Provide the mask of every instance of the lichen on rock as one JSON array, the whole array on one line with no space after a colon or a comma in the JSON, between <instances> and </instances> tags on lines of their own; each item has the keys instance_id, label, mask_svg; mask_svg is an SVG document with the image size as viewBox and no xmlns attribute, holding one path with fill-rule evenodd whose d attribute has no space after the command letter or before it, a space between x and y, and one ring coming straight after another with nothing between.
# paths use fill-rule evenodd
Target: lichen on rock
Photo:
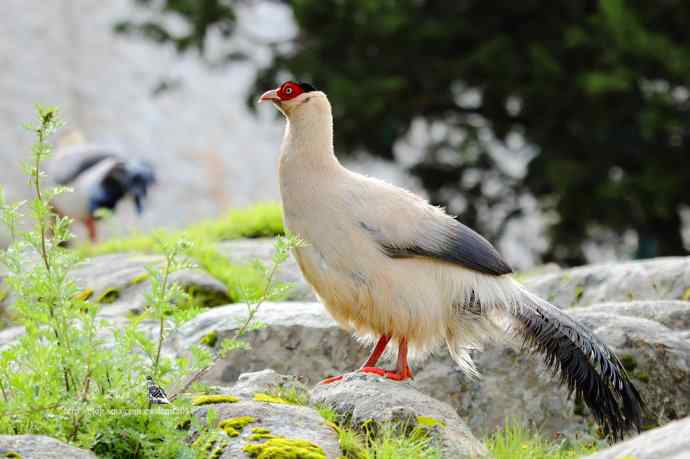
<instances>
[{"instance_id":1,"label":"lichen on rock","mask_svg":"<svg viewBox=\"0 0 690 459\"><path fill-rule=\"evenodd\" d=\"M291 404L289 401L282 398L270 395L263 393L256 393L254 396L254 400L262 402L270 403L283 404Z\"/></svg>"},{"instance_id":2,"label":"lichen on rock","mask_svg":"<svg viewBox=\"0 0 690 459\"><path fill-rule=\"evenodd\" d=\"M255 418L251 416L242 416L240 417L229 418L223 420L219 423L218 427L224 431L228 436L233 437L239 436L240 433L245 426L251 423L257 422Z\"/></svg>"},{"instance_id":3,"label":"lichen on rock","mask_svg":"<svg viewBox=\"0 0 690 459\"><path fill-rule=\"evenodd\" d=\"M326 455L322 448L312 442L301 439L292 439L284 437L276 437L270 439L263 443L246 445L242 450L252 457L259 459L326 459Z\"/></svg>"},{"instance_id":4,"label":"lichen on rock","mask_svg":"<svg viewBox=\"0 0 690 459\"><path fill-rule=\"evenodd\" d=\"M239 398L231 395L213 394L205 395L196 396L192 398L192 404L196 406L208 405L209 404L231 403L235 403L239 401Z\"/></svg>"}]
</instances>

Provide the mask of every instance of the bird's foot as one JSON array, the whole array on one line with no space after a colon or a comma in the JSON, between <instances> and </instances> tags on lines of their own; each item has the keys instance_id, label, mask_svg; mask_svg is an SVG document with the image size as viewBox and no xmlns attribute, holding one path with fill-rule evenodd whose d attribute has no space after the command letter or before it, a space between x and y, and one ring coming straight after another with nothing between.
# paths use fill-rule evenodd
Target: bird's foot
<instances>
[{"instance_id":1,"label":"bird's foot","mask_svg":"<svg viewBox=\"0 0 690 459\"><path fill-rule=\"evenodd\" d=\"M372 374L392 380L397 381L401 381L413 378L412 370L406 366L403 370L389 371L381 368L364 366L356 371L360 373ZM344 380L346 375L339 375L327 378L318 383L321 385L325 385Z\"/></svg>"},{"instance_id":2,"label":"bird's foot","mask_svg":"<svg viewBox=\"0 0 690 459\"><path fill-rule=\"evenodd\" d=\"M338 375L336 376L330 377L323 380L318 383L320 385L324 385L329 384L343 380L345 375Z\"/></svg>"},{"instance_id":3,"label":"bird's foot","mask_svg":"<svg viewBox=\"0 0 690 459\"><path fill-rule=\"evenodd\" d=\"M373 374L392 380L397 381L401 381L413 378L412 372L408 367L400 371L388 371L384 369L376 367L362 367L357 371L363 373Z\"/></svg>"}]
</instances>

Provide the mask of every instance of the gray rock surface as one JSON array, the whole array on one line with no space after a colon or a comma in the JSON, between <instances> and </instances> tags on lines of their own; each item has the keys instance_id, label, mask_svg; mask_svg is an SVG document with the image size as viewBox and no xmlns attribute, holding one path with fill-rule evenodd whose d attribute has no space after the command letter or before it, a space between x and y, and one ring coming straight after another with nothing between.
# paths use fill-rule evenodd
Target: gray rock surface
<instances>
[{"instance_id":1,"label":"gray rock surface","mask_svg":"<svg viewBox=\"0 0 690 459\"><path fill-rule=\"evenodd\" d=\"M280 374L271 369L266 369L261 371L241 374L235 384L225 393L241 397L251 398L257 393L269 393L278 390L289 390L291 389L306 395L308 391L307 387L294 376Z\"/></svg>"},{"instance_id":2,"label":"gray rock surface","mask_svg":"<svg viewBox=\"0 0 690 459\"><path fill-rule=\"evenodd\" d=\"M17 453L23 459L63 459L67 458L76 459L97 459L96 455L89 451L68 445L50 437L37 435L0 435L0 457L4 457L11 452Z\"/></svg>"},{"instance_id":3,"label":"gray rock surface","mask_svg":"<svg viewBox=\"0 0 690 459\"><path fill-rule=\"evenodd\" d=\"M636 437L589 456L583 459L690 459L690 417L670 423L665 426L644 433Z\"/></svg>"},{"instance_id":4,"label":"gray rock surface","mask_svg":"<svg viewBox=\"0 0 690 459\"><path fill-rule=\"evenodd\" d=\"M71 275L81 288L93 290L91 300L100 300L108 305L101 310L101 315L105 317L122 317L131 312L141 312L145 306L145 293L150 290L150 282L147 277L146 266L159 266L163 260L162 256L124 253L98 256L87 260L76 266ZM211 275L201 270L193 269L173 273L170 277L171 281L176 282L202 304L209 307L228 303L229 299L227 288Z\"/></svg>"},{"instance_id":5,"label":"gray rock surface","mask_svg":"<svg viewBox=\"0 0 690 459\"><path fill-rule=\"evenodd\" d=\"M293 374L303 378L311 384L327 376L351 370L357 363L365 360L368 350L353 339L350 334L339 328L320 303L285 302L281 303L264 303L255 318L266 327L247 333L247 340L252 348L248 350L236 350L220 361L208 372L205 378L210 383L225 385L236 381L240 374L270 368L282 374ZM212 332L217 333L218 343L224 338L232 337L248 315L244 304L235 304L211 309L203 313L185 325L167 341L165 350L183 355L192 344L199 343L202 338Z\"/></svg>"},{"instance_id":6,"label":"gray rock surface","mask_svg":"<svg viewBox=\"0 0 690 459\"><path fill-rule=\"evenodd\" d=\"M512 413L550 432L587 432L590 419L582 416L585 410L571 399L559 381L548 373L540 357L519 352L519 348L493 345L476 354L476 363L483 377L478 382L460 378L460 394L455 405L472 427L482 432L502 422L507 413ZM623 362L648 407L647 427L665 423L690 414L690 369L690 342L682 334L652 320L617 314L615 305L609 312L606 306L600 306L591 313L588 307L571 311L574 317L589 327L612 348ZM448 392L453 396L453 387L444 386ZM658 302L656 306L661 309L666 302ZM435 390L443 391L443 385L439 384Z\"/></svg>"},{"instance_id":7,"label":"gray rock surface","mask_svg":"<svg viewBox=\"0 0 690 459\"><path fill-rule=\"evenodd\" d=\"M522 352L517 345L491 344L473 354L483 378L476 381L462 375L444 350L425 362L413 364L415 375L414 386L422 392L452 405L476 433L481 434L489 432L503 423L507 414L542 427L546 432L579 433L588 432L590 420L568 395L566 390L546 369L541 358ZM690 345L684 325L690 312L690 303L675 301L643 302L606 304L572 310L573 315L590 327L615 350L624 361L655 418L647 419L648 425L654 425L690 414L690 385L682 383L690 378ZM368 351L335 323L319 303L268 303L261 308L257 318L268 326L247 336L252 349L232 352L207 374L208 382L224 384L235 381L241 372L271 368L281 373L295 374L312 383L331 375L352 371L364 361ZM201 315L185 326L168 344L168 351L180 353L212 331L217 331L219 338L231 336L247 313L242 305L215 308ZM634 317L638 314L652 318Z\"/></svg>"},{"instance_id":8,"label":"gray rock surface","mask_svg":"<svg viewBox=\"0 0 690 459\"><path fill-rule=\"evenodd\" d=\"M271 261L275 251L272 238L260 238L258 239L245 239L221 242L218 246L219 251L227 256L232 262L240 264L249 263L255 260L259 260L266 266L271 266ZM295 301L315 301L316 297L311 288L304 279L294 258L291 255L286 262L277 270L275 278L278 281L292 284L294 288L289 294L288 300Z\"/></svg>"},{"instance_id":9,"label":"gray rock surface","mask_svg":"<svg viewBox=\"0 0 690 459\"><path fill-rule=\"evenodd\" d=\"M311 392L311 400L313 404L321 404L331 407L338 415L340 419L347 420L355 426L362 427L372 420L379 424L397 422L411 427L420 426L428 427L434 444L440 448L444 458L468 458L487 457L488 453L484 446L473 436L471 431L451 406L421 393L410 383L390 381L376 376L353 373L348 375L341 381L325 385L316 385Z\"/></svg>"},{"instance_id":10,"label":"gray rock surface","mask_svg":"<svg viewBox=\"0 0 690 459\"><path fill-rule=\"evenodd\" d=\"M668 257L648 260L589 265L525 279L525 284L531 289L560 308L588 306L597 303L619 301L654 300L690 300L690 257Z\"/></svg>"},{"instance_id":11,"label":"gray rock surface","mask_svg":"<svg viewBox=\"0 0 690 459\"><path fill-rule=\"evenodd\" d=\"M220 459L241 458L250 458L242 449L248 444L255 444L260 442L249 440L253 428L267 429L273 435L293 439L300 439L309 441L321 447L328 459L338 459L341 455L337 434L329 427L321 416L310 407L262 402L251 400L243 400L236 403L226 403L203 406L195 410L194 415L201 420L202 425L206 425L208 410L212 408L218 413L218 421L247 416L255 420L239 431L239 436L233 437L227 437L227 445Z\"/></svg>"}]
</instances>

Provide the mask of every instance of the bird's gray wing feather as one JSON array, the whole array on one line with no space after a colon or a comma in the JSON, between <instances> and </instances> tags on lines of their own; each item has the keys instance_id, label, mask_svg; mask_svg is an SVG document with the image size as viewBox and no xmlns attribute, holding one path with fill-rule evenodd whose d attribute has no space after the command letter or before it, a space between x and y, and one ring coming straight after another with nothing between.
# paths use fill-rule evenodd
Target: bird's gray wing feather
<instances>
[{"instance_id":1,"label":"bird's gray wing feather","mask_svg":"<svg viewBox=\"0 0 690 459\"><path fill-rule=\"evenodd\" d=\"M362 210L359 225L380 247L383 252L392 258L427 257L460 265L466 268L490 275L504 275L513 271L492 245L482 236L445 213L442 209L432 206L425 201L399 188L377 181L369 180L368 185L375 191L368 193L368 199L362 201Z\"/></svg>"},{"instance_id":2,"label":"bird's gray wing feather","mask_svg":"<svg viewBox=\"0 0 690 459\"><path fill-rule=\"evenodd\" d=\"M398 245L384 241L378 241L384 253L393 258L404 258L417 256L434 258L451 263L455 263L467 268L487 274L500 275L511 273L513 271L488 241L465 225L458 223L425 236L429 239L420 240L413 244Z\"/></svg>"},{"instance_id":3,"label":"bird's gray wing feather","mask_svg":"<svg viewBox=\"0 0 690 459\"><path fill-rule=\"evenodd\" d=\"M111 158L118 158L118 154L111 149L97 145L85 144L83 145L72 145L60 148L56 153L54 158L49 163L47 167L47 171L53 183L60 185L69 185L79 176L97 164L106 159Z\"/></svg>"}]
</instances>

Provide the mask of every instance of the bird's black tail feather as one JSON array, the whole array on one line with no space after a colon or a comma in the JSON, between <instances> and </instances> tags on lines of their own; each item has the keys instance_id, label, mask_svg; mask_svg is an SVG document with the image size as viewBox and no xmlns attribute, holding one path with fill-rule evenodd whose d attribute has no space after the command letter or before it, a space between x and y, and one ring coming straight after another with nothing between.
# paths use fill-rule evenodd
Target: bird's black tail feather
<instances>
[{"instance_id":1,"label":"bird's black tail feather","mask_svg":"<svg viewBox=\"0 0 690 459\"><path fill-rule=\"evenodd\" d=\"M637 390L631 382L622 364L609 347L583 326L575 321L567 314L546 301L523 289L521 305L514 312L514 316L517 320L515 331L528 347L543 354L547 365L576 396L583 400L606 434L617 440L627 431L640 428L643 408L643 402Z\"/></svg>"}]
</instances>

